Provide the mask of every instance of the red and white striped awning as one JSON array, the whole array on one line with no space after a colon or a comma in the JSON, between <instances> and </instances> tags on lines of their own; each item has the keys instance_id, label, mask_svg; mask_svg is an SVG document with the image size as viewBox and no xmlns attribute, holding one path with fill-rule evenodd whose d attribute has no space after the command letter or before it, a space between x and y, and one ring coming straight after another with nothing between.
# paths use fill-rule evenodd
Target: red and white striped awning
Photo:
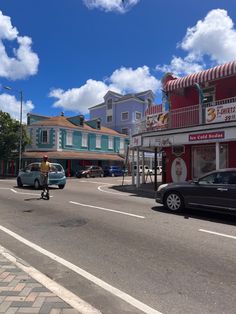
<instances>
[{"instance_id":1,"label":"red and white striped awning","mask_svg":"<svg viewBox=\"0 0 236 314\"><path fill-rule=\"evenodd\" d=\"M178 89L187 87L192 86L196 83L202 83L211 81L229 76L236 74L236 61L232 61L232 62L217 66L213 68L189 75L182 78L179 78L167 81L164 87L165 92L172 91Z\"/></svg>"},{"instance_id":2,"label":"red and white striped awning","mask_svg":"<svg viewBox=\"0 0 236 314\"><path fill-rule=\"evenodd\" d=\"M150 106L145 112L145 116L149 115L153 115L159 113L163 112L162 111L162 105L153 105L155 106Z\"/></svg>"}]
</instances>

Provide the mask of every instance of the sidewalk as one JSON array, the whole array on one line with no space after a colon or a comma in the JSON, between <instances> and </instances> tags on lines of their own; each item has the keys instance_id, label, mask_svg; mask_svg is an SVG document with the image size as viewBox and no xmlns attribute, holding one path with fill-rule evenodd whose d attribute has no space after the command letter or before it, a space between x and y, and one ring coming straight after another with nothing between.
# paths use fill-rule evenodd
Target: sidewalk
<instances>
[{"instance_id":1,"label":"sidewalk","mask_svg":"<svg viewBox=\"0 0 236 314\"><path fill-rule=\"evenodd\" d=\"M30 314L38 313L47 314L79 314L79 312L73 308L30 276L11 262L0 253L0 313L9 314L19 313Z\"/></svg>"}]
</instances>

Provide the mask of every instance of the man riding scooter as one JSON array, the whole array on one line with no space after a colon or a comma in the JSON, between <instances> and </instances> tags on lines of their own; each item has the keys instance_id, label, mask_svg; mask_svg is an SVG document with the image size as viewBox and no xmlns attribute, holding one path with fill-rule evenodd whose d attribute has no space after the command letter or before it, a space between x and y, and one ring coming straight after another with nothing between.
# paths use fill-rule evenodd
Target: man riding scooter
<instances>
[{"instance_id":1,"label":"man riding scooter","mask_svg":"<svg viewBox=\"0 0 236 314\"><path fill-rule=\"evenodd\" d=\"M41 194L41 197L43 198L45 197L48 201L49 199L49 193L48 180L48 176L51 169L51 166L49 162L48 161L48 156L46 155L43 156L43 161L41 162L40 169L41 184L43 188L43 190Z\"/></svg>"}]
</instances>

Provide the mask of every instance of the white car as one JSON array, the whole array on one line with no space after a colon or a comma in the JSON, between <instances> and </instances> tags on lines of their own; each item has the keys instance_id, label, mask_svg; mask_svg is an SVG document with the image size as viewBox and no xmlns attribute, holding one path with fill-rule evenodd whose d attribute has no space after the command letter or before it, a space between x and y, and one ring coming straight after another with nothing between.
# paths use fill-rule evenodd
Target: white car
<instances>
[{"instance_id":1,"label":"white car","mask_svg":"<svg viewBox=\"0 0 236 314\"><path fill-rule=\"evenodd\" d=\"M161 175L162 173L162 166L157 166L156 171L157 169L157 175ZM153 168L152 173L155 174L155 169L154 170Z\"/></svg>"}]
</instances>

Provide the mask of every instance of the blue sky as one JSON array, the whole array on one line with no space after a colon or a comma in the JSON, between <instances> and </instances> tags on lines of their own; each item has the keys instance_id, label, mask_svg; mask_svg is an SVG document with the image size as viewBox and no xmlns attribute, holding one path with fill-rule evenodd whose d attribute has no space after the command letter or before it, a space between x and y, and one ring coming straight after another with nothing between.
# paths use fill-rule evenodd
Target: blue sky
<instances>
[{"instance_id":1,"label":"blue sky","mask_svg":"<svg viewBox=\"0 0 236 314\"><path fill-rule=\"evenodd\" d=\"M24 120L28 111L45 115L58 115L62 111L69 115L88 112L88 107L102 102L104 94L110 89L120 93L139 92L149 89L153 90L156 96L156 103L160 102L160 81L165 72L169 71L181 76L236 59L236 2L232 0L208 0L202 1L188 0L170 1L148 0L46 0L37 1L26 0L1 0L0 7L0 84L0 109L8 112L15 118L19 118L19 91L23 90L24 100L23 106ZM17 92L4 90L3 86L10 86Z\"/></svg>"}]
</instances>

